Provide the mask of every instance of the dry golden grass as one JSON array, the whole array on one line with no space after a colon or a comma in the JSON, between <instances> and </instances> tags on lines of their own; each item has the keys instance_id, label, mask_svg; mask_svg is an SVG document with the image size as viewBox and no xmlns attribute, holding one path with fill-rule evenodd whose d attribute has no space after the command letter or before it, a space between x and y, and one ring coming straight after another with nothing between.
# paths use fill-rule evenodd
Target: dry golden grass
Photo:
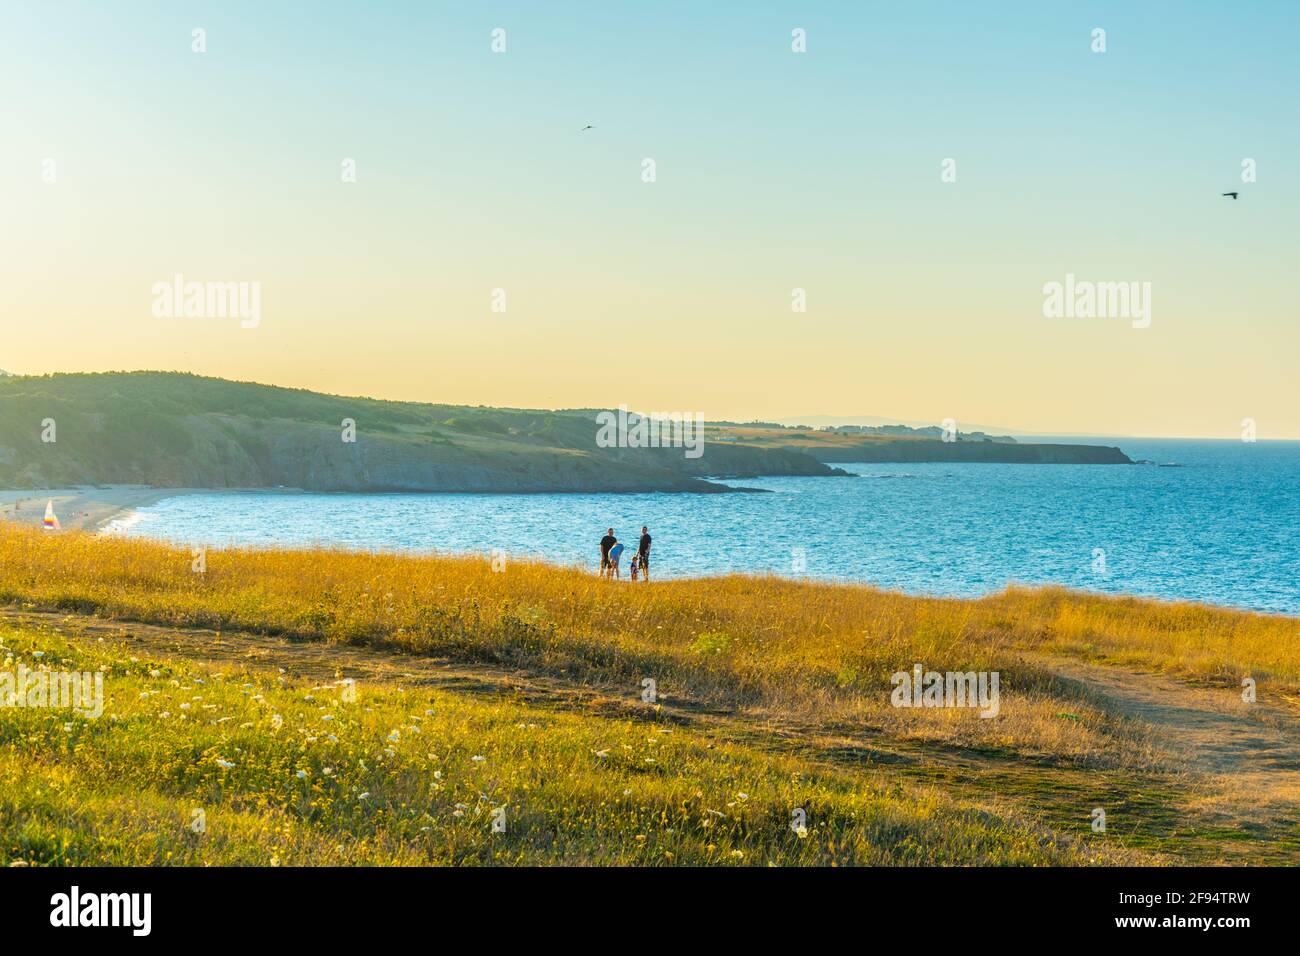
<instances>
[{"instance_id":1,"label":"dry golden grass","mask_svg":"<svg viewBox=\"0 0 1300 956\"><path fill-rule=\"evenodd\" d=\"M848 726L908 738L1102 763L1159 764L1160 756L1136 728L1111 716L1034 659L1041 652L1103 658L1233 684L1244 675L1285 684L1300 683L1300 634L1297 620L1199 606L1091 596L1057 589L1015 590L975 601L916 598L874 589L742 576L636 584L605 581L583 571L517 561L495 574L486 559L426 557L351 552L235 549L207 552L205 573L196 573L190 551L151 542L7 526L0 540L0 600L182 626L200 626L383 647L519 667L636 697L643 677L655 679L661 696L680 704L745 713L796 726ZM918 663L938 671L999 671L1003 704L999 720L979 720L971 710L905 710L889 707L890 675Z\"/></svg>"},{"instance_id":2,"label":"dry golden grass","mask_svg":"<svg viewBox=\"0 0 1300 956\"><path fill-rule=\"evenodd\" d=\"M547 842L561 808L613 808L627 783L594 778L571 792L538 791L559 760L571 777L621 727L635 738L642 720L667 721L693 749L675 764L689 793L759 792L756 780L823 779L848 797L866 787L907 786L906 807L934 798L933 827L914 821L859 835L867 805L836 804L832 854L820 862L1098 862L1104 858L1055 839L1087 830L1092 806L1114 807L1114 850L1204 862L1227 848L1285 856L1290 807L1275 807L1255 830L1238 830L1200 778L1161 750L1159 733L1063 676L1063 655L1166 671L1212 684L1233 684L1248 673L1273 691L1298 684L1296 619L1048 590L1016 590L974 601L914 598L867 588L738 576L641 584L605 581L575 569L515 561L496 574L486 558L442 558L313 550L209 551L201 574L190 550L143 541L6 526L0 533L0 604L78 613L44 620L78 637L28 630L39 615L9 615L16 652L122 657L94 635L88 613L124 622L113 639L180 655L168 666L225 668L202 650L210 628L222 631L232 659L254 661L272 644L286 668L304 659L366 657L405 679L409 669L462 675L442 683L442 710L564 729L518 765L519 791L540 815L528 839L503 858L483 836L447 843L415 791L395 790L414 816L401 824L359 817L352 832L374 850L345 857L352 862L575 860L715 862L724 842L677 841L644 855L641 828L597 820L600 840L556 857ZM152 793L149 813L131 818L128 791L100 774L100 759L131 768L136 741L170 739L178 774L198 750L194 727L171 726L179 709L162 706L138 726L109 720L100 757L70 764L11 761L0 768L13 799L0 808L0 832L12 860L94 862L110 818L130 831L114 861L163 862L150 848L153 814L174 818L197 791L185 779ZM898 709L890 706L891 674L916 664L938 671L998 671L1002 703L997 720L981 720L973 708ZM325 825L280 801L265 819L256 807L283 783L272 774L233 803L210 797L216 814L230 812L231 844L212 858L185 844L166 843L166 860L260 860L244 833L286 825L308 841ZM0 738L46 753L65 718L0 714ZM810 861L765 837L755 844L740 836L725 859ZM745 762L746 785L713 779L724 746ZM646 713L639 694L643 677L655 679L664 706ZM323 840L302 862L332 861L334 843ZM1009 832L992 834L984 822L1015 816ZM321 643L301 649L253 633ZM410 850L428 832L442 835L418 852ZM50 784L65 771L76 779L57 791ZM469 748L481 733L456 730ZM237 747L270 746L255 734ZM378 794L379 779L355 783Z\"/></svg>"}]
</instances>

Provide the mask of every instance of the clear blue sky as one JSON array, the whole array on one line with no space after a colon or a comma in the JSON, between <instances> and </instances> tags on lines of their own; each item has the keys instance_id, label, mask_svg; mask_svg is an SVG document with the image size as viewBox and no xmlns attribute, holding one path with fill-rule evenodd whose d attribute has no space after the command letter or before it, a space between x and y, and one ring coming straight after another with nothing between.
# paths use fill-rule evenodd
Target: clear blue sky
<instances>
[{"instance_id":1,"label":"clear blue sky","mask_svg":"<svg viewBox=\"0 0 1300 956\"><path fill-rule=\"evenodd\" d=\"M0 36L0 81L8 93L0 140L0 312L6 323L0 366L25 371L160 367L387 397L540 406L612 404L747 418L818 412L994 422L1033 430L1235 436L1243 416L1257 419L1261 437L1300 437L1295 274L1300 206L1300 3L441 3L51 2L7 6ZM255 332L219 323L162 325L148 311L149 286L178 272L197 279L261 281L265 318ZM1092 279L1152 282L1153 326L1043 318L1041 286L1070 272ZM504 316L487 311L491 289L510 293ZM358 183L340 184L342 158L358 160ZM807 288L809 312L790 313L793 287ZM1240 184L1242 158L1258 161L1259 182ZM506 28L508 53L489 52L492 28ZM808 53L790 53L792 28L807 29ZM938 164L956 158L958 182L941 184ZM190 52L193 28L206 28L208 53ZM1107 30L1107 53L1090 51L1092 28ZM657 161L658 182L639 181L644 157ZM57 160L58 183L40 182L44 159Z\"/></svg>"}]
</instances>

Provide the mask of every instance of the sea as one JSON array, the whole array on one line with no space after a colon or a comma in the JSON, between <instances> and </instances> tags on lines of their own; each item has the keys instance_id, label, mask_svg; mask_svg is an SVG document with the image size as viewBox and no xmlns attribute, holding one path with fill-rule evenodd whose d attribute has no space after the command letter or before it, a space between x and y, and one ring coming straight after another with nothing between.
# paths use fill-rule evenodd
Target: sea
<instances>
[{"instance_id":1,"label":"sea","mask_svg":"<svg viewBox=\"0 0 1300 956\"><path fill-rule=\"evenodd\" d=\"M111 524L109 532L205 546L312 545L364 550L481 555L502 562L531 558L595 570L599 540L609 526L628 547L622 574L644 524L653 537L651 570L656 579L740 573L857 582L918 595L980 596L1014 585L1056 584L1089 591L1191 601L1300 615L1300 443L1109 438L1059 439L1116 446L1145 463L1130 466L956 463L840 465L854 477L766 477L733 482L763 494L325 494L268 492L196 493L172 496Z\"/></svg>"}]
</instances>

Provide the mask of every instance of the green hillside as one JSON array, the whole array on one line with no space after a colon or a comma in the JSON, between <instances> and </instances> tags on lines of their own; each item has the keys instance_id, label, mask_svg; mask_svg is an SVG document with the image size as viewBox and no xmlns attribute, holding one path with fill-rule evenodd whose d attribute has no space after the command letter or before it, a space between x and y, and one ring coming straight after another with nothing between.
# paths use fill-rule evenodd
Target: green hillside
<instances>
[{"instance_id":1,"label":"green hillside","mask_svg":"<svg viewBox=\"0 0 1300 956\"><path fill-rule=\"evenodd\" d=\"M167 372L116 372L0 378L0 486L18 488L97 484L144 484L162 487L295 487L321 491L718 491L727 487L703 479L712 476L743 477L763 474L832 475L838 472L799 450L739 447L709 441L700 457L688 458L681 448L598 448L596 410L562 412L381 401ZM344 420L355 421L356 442L343 441Z\"/></svg>"}]
</instances>

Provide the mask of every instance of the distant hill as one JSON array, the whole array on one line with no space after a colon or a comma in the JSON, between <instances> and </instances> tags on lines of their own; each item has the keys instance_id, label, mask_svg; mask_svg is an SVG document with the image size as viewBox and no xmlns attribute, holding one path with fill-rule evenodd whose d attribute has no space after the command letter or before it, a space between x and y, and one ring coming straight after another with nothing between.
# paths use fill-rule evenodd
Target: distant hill
<instances>
[{"instance_id":1,"label":"distant hill","mask_svg":"<svg viewBox=\"0 0 1300 956\"><path fill-rule=\"evenodd\" d=\"M955 462L1033 464L1133 464L1132 460L1116 447L1094 445L1001 442L993 440L949 442L922 439L866 442L857 445L806 449L818 461L844 463L923 462Z\"/></svg>"},{"instance_id":2,"label":"distant hill","mask_svg":"<svg viewBox=\"0 0 1300 956\"><path fill-rule=\"evenodd\" d=\"M1021 442L1007 436L992 436L979 432L955 434L953 441L943 441L941 429L934 427L912 428L904 426L848 426L813 428L773 424L720 426L711 433L715 440L740 444L753 448L778 449L803 452L823 462L844 464L853 463L957 462L1035 464L1132 464L1131 459L1115 446Z\"/></svg>"},{"instance_id":3,"label":"distant hill","mask_svg":"<svg viewBox=\"0 0 1300 956\"><path fill-rule=\"evenodd\" d=\"M912 438L943 440L944 428L937 425L911 426L900 424L863 424L851 423L814 426L756 422L743 425L731 422L717 424L752 429L756 428L795 433L813 431L841 436ZM981 430L954 429L953 440L960 442L994 442L1014 444L1016 439L1008 435L989 434Z\"/></svg>"},{"instance_id":4,"label":"distant hill","mask_svg":"<svg viewBox=\"0 0 1300 956\"><path fill-rule=\"evenodd\" d=\"M24 488L95 484L143 484L158 487L291 487L316 491L549 492L727 491L729 486L706 479L741 480L762 475L829 476L845 474L828 462L940 461L1128 463L1120 450L1096 446L1011 443L963 434L958 442L937 441L928 430L886 434L758 426L706 425L701 456L690 457L680 448L599 447L598 409L552 411L384 401L167 372L113 372L0 377L0 487ZM343 441L344 420L355 421L355 442Z\"/></svg>"},{"instance_id":5,"label":"distant hill","mask_svg":"<svg viewBox=\"0 0 1300 956\"><path fill-rule=\"evenodd\" d=\"M844 426L897 427L904 426L919 429L935 426L935 422L898 418L892 418L870 415L842 416L816 414L796 417L778 419L778 424L788 427L810 427L815 429ZM963 431L980 432L992 435L1014 435L1025 434L1023 430L1002 426L997 426L961 421L960 426Z\"/></svg>"},{"instance_id":6,"label":"distant hill","mask_svg":"<svg viewBox=\"0 0 1300 956\"><path fill-rule=\"evenodd\" d=\"M760 475L835 475L839 472L799 450L707 443L700 458L688 458L681 448L598 448L597 410L560 412L381 401L167 372L121 372L0 378L0 486L20 488L94 484L145 484L160 487L292 487L318 491L434 491L538 492L549 491L729 491L706 477L742 478ZM342 441L344 419L355 420L356 442ZM54 442L41 441L45 421L53 420Z\"/></svg>"}]
</instances>

